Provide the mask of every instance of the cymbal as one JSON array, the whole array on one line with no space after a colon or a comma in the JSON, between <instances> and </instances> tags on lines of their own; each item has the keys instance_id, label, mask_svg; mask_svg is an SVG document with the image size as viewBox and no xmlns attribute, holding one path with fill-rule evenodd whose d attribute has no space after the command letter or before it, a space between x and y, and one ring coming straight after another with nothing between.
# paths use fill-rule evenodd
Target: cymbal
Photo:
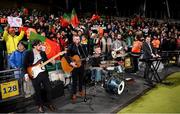
<instances>
[{"instance_id":1,"label":"cymbal","mask_svg":"<svg viewBox=\"0 0 180 114\"><path fill-rule=\"evenodd\" d=\"M112 64L118 63L118 61L110 61L111 65Z\"/></svg>"},{"instance_id":2,"label":"cymbal","mask_svg":"<svg viewBox=\"0 0 180 114\"><path fill-rule=\"evenodd\" d=\"M100 67L103 68L107 67L114 66L114 64L100 64Z\"/></svg>"}]
</instances>

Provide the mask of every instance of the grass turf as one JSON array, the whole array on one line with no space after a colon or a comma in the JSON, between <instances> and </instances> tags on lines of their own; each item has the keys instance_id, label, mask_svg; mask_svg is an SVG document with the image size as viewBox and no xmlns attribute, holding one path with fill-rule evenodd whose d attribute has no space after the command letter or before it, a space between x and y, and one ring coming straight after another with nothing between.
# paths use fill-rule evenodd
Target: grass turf
<instances>
[{"instance_id":1,"label":"grass turf","mask_svg":"<svg viewBox=\"0 0 180 114\"><path fill-rule=\"evenodd\" d=\"M180 113L180 72L176 72L178 73L171 74L170 76L166 77L168 78L164 81L174 83L171 85L158 84L156 87L149 91L144 95L131 104L126 107L118 112L118 114L123 113Z\"/></svg>"}]
</instances>

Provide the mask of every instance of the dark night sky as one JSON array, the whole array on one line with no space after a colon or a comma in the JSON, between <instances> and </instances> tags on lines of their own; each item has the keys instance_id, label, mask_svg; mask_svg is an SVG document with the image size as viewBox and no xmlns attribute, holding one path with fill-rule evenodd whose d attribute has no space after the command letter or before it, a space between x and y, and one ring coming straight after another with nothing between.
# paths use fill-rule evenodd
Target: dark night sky
<instances>
[{"instance_id":1,"label":"dark night sky","mask_svg":"<svg viewBox=\"0 0 180 114\"><path fill-rule=\"evenodd\" d=\"M73 7L74 8L76 9L77 13L87 13L85 12L95 13L96 11L100 14L111 15L117 15L117 11L119 12L119 16L131 16L134 14L138 14L143 11L143 5L145 0L116 0L118 10L115 9L115 0L74 0L69 0L69 11L71 11ZM146 16L148 17L161 18L167 15L167 9L165 1L167 0L146 0ZM168 0L169 4L169 8L170 12L172 18L179 18L180 20L180 0ZM58 7L66 10L63 11L67 11L66 8L65 0L52 0L53 8L54 7ZM49 2L50 0L16 0L22 3L22 1L33 3L49 4ZM81 9L80 9L79 5L81 1ZM97 1L97 10L96 7L96 1ZM14 1L12 0L7 0L10 1Z\"/></svg>"}]
</instances>

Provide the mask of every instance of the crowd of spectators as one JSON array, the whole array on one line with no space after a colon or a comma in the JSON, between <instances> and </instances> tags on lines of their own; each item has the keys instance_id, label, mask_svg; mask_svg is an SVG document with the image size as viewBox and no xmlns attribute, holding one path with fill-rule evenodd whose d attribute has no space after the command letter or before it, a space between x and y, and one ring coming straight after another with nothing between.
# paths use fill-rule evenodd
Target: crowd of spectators
<instances>
[{"instance_id":1,"label":"crowd of spectators","mask_svg":"<svg viewBox=\"0 0 180 114\"><path fill-rule=\"evenodd\" d=\"M69 25L66 27L62 27L60 20L62 15L57 15L50 13L46 11L42 11L34 9L32 10L24 8L20 9L0 9L0 28L1 33L0 34L2 40L3 38L4 28L8 25L7 21L7 17L10 16L18 17L22 18L23 26L26 27L35 29L37 33L43 35L52 40L56 42L60 45L61 51L65 49L72 41L72 36L76 34L80 36L82 44L87 46L88 50L91 55L93 54L93 50L95 46L100 46L104 54L109 55L106 59L110 59L111 51L112 51L111 46L113 42L120 33L121 39L125 42L128 48L127 52L131 52L132 47L135 40L139 40L139 41L143 42L146 36L150 36L154 47L159 51L172 51L180 49L180 27L177 23L161 22L152 19L148 19L137 15L131 18L121 19L106 18L102 18L95 20L90 20L91 16L87 18L88 17L79 18L80 23L79 23L78 27L74 28L73 26ZM2 58L7 58L4 56L8 53L4 53L7 51L4 41L1 40L0 46L1 66L1 70L6 68L5 63ZM22 40L28 42L27 35L25 34ZM19 34L19 28L13 28L18 36Z\"/></svg>"}]
</instances>

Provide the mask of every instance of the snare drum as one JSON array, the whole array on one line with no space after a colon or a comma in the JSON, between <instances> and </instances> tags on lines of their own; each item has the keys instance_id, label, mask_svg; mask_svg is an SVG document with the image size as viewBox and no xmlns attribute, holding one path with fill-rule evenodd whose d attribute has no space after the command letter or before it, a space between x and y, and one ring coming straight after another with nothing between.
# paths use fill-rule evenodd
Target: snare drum
<instances>
[{"instance_id":1,"label":"snare drum","mask_svg":"<svg viewBox=\"0 0 180 114\"><path fill-rule=\"evenodd\" d=\"M114 72L115 74L115 67L107 67L106 70L108 71L108 75L110 78L113 74Z\"/></svg>"},{"instance_id":2,"label":"snare drum","mask_svg":"<svg viewBox=\"0 0 180 114\"><path fill-rule=\"evenodd\" d=\"M105 87L106 91L111 93L120 95L123 91L125 86L125 82L119 78L115 77L111 77L105 84Z\"/></svg>"},{"instance_id":3,"label":"snare drum","mask_svg":"<svg viewBox=\"0 0 180 114\"><path fill-rule=\"evenodd\" d=\"M107 67L106 69L109 71L114 71L115 69L115 67Z\"/></svg>"}]
</instances>

